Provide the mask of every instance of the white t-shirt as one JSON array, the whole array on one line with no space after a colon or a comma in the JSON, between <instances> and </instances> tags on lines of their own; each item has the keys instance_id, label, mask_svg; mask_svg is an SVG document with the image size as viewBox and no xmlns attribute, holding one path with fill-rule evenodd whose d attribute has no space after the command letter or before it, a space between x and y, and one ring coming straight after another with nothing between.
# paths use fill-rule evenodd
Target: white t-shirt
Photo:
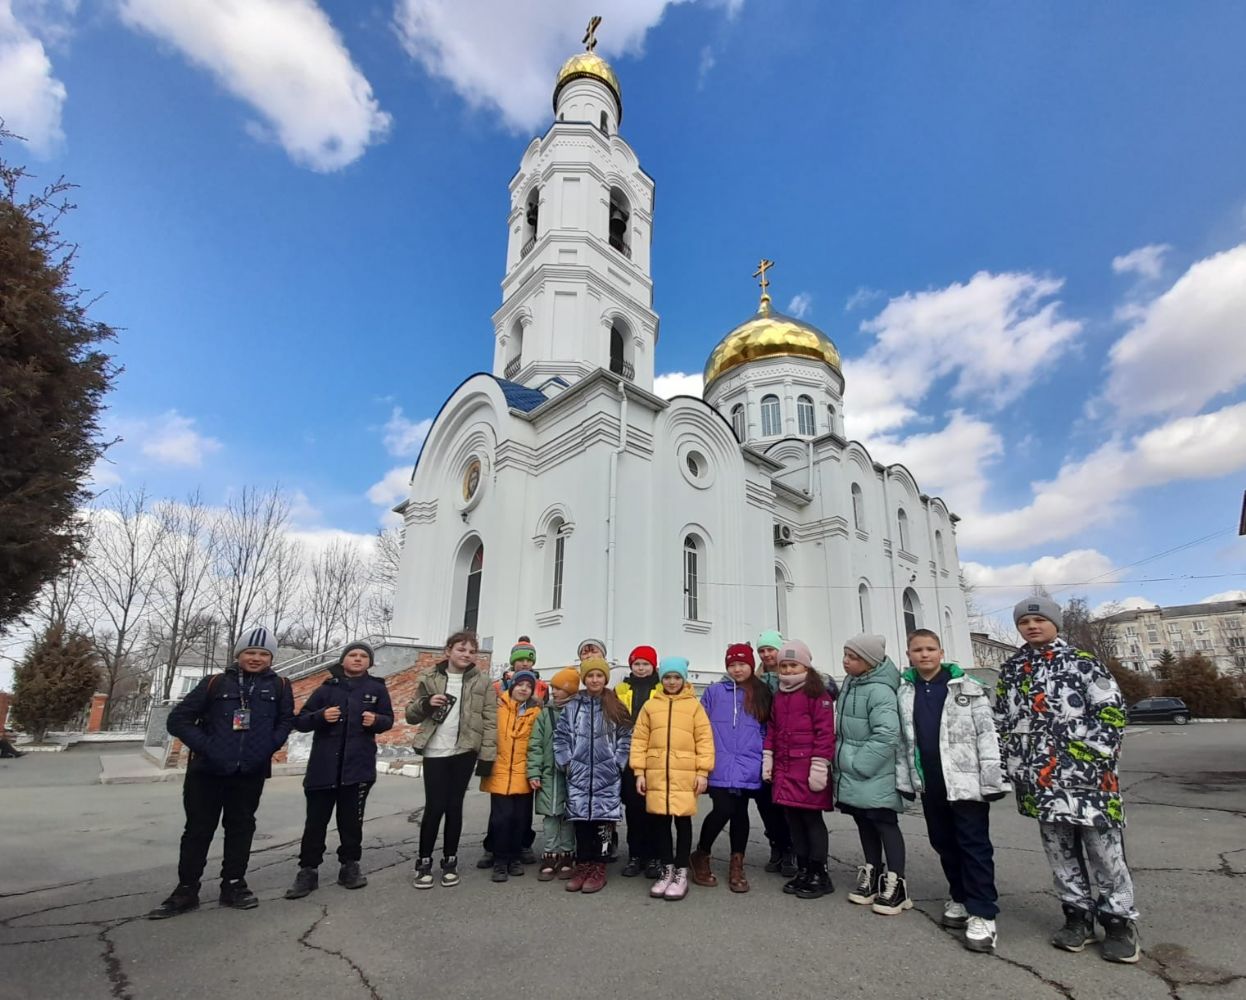
<instances>
[{"instance_id":1,"label":"white t-shirt","mask_svg":"<svg viewBox=\"0 0 1246 1000\"><path fill-rule=\"evenodd\" d=\"M461 713L462 692L464 673L448 669L447 674L446 694L453 696L456 700L444 722L438 725L430 737L424 749L424 757L448 757L463 752L457 747Z\"/></svg>"}]
</instances>

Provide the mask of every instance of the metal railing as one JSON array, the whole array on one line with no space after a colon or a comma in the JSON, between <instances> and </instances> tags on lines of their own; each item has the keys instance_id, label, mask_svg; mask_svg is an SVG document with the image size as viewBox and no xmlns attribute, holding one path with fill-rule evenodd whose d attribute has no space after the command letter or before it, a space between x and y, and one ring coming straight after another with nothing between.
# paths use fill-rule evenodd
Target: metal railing
<instances>
[{"instance_id":1,"label":"metal railing","mask_svg":"<svg viewBox=\"0 0 1246 1000\"><path fill-rule=\"evenodd\" d=\"M415 644L417 640L411 637L388 636L384 634L369 634L360 640L353 639L321 651L311 652L279 664L275 669L278 674L292 681L329 668L338 662L343 651L354 642L364 641L374 648L385 643Z\"/></svg>"},{"instance_id":2,"label":"metal railing","mask_svg":"<svg viewBox=\"0 0 1246 1000\"><path fill-rule=\"evenodd\" d=\"M521 247L521 258L526 257L531 252L535 245L537 237L533 236Z\"/></svg>"},{"instance_id":3,"label":"metal railing","mask_svg":"<svg viewBox=\"0 0 1246 1000\"><path fill-rule=\"evenodd\" d=\"M521 366L521 358L517 356L507 363L504 369L504 377L509 380L513 378L518 372Z\"/></svg>"}]
</instances>

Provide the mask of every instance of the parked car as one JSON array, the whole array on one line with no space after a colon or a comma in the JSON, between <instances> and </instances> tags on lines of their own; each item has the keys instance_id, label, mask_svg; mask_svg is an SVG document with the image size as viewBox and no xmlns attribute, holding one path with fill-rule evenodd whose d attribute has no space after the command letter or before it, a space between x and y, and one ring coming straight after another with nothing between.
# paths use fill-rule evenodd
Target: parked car
<instances>
[{"instance_id":1,"label":"parked car","mask_svg":"<svg viewBox=\"0 0 1246 1000\"><path fill-rule=\"evenodd\" d=\"M1141 700L1128 709L1128 718L1130 722L1170 722L1180 725L1186 724L1190 717L1190 713L1182 698L1156 697Z\"/></svg>"}]
</instances>

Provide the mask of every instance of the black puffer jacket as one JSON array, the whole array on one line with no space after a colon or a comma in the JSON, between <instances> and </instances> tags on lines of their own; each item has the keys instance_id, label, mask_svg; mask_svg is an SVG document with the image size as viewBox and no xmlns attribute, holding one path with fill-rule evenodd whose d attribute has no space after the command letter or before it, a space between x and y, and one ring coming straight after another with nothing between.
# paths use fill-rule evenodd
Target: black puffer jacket
<instances>
[{"instance_id":1,"label":"black puffer jacket","mask_svg":"<svg viewBox=\"0 0 1246 1000\"><path fill-rule=\"evenodd\" d=\"M304 787L310 790L373 782L376 778L376 735L392 728L394 722L391 701L384 681L366 674L356 678L347 677L340 665L330 669L331 676L309 696L294 721L294 727L301 732L314 732L311 751L304 779ZM335 706L341 709L341 717L335 722L327 722L324 716L325 709ZM377 718L371 727L363 726L362 716L365 711L373 712Z\"/></svg>"},{"instance_id":2,"label":"black puffer jacket","mask_svg":"<svg viewBox=\"0 0 1246 1000\"><path fill-rule=\"evenodd\" d=\"M284 745L294 723L293 698L290 685L270 668L255 674L242 674L236 662L223 673L205 677L169 714L166 725L169 733L183 742L191 751L190 770L224 776L239 774L271 776L271 756ZM238 731L233 728L234 713L242 707L244 694L250 713L250 729Z\"/></svg>"}]
</instances>

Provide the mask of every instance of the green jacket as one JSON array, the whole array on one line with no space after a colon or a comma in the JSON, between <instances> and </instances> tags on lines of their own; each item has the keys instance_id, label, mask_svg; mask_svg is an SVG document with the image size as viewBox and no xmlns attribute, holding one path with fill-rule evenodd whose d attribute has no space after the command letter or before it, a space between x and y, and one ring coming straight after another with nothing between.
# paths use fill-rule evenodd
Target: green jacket
<instances>
[{"instance_id":1,"label":"green jacket","mask_svg":"<svg viewBox=\"0 0 1246 1000\"><path fill-rule=\"evenodd\" d=\"M535 810L537 814L547 816L560 816L565 814L567 799L566 774L556 767L554 757L554 733L557 721L563 710L551 703L538 716L528 745L527 762L527 776L529 780L539 779L542 787L535 792Z\"/></svg>"},{"instance_id":2,"label":"green jacket","mask_svg":"<svg viewBox=\"0 0 1246 1000\"><path fill-rule=\"evenodd\" d=\"M482 673L473 665L464 672L463 679L456 749L461 752L476 752L480 760L493 761L497 755L497 693L489 682L488 675ZM420 726L411 745L417 754L421 754L438 725L428 719L434 710L428 701L433 695L446 693L448 661L442 661L420 676L415 695L406 707L405 716L408 723Z\"/></svg>"},{"instance_id":3,"label":"green jacket","mask_svg":"<svg viewBox=\"0 0 1246 1000\"><path fill-rule=\"evenodd\" d=\"M839 803L864 809L883 808L903 812L904 804L897 790L897 757L900 741L900 724L897 700L900 674L893 662L887 658L869 672L858 677L848 676L840 691L837 703L835 774L835 798Z\"/></svg>"}]
</instances>

